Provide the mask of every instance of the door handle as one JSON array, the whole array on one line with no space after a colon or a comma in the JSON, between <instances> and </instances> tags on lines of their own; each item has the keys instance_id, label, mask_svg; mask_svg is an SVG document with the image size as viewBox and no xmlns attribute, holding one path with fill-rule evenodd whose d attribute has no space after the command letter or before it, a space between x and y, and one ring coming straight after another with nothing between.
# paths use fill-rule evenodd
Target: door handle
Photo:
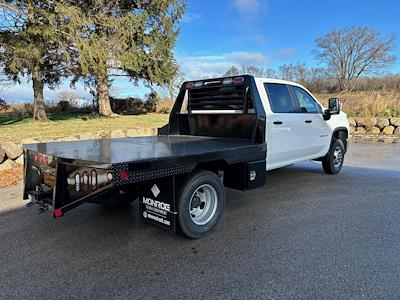
<instances>
[{"instance_id":1,"label":"door handle","mask_svg":"<svg viewBox=\"0 0 400 300\"><path fill-rule=\"evenodd\" d=\"M274 121L273 124L276 125L281 125L284 123L281 121Z\"/></svg>"},{"instance_id":2,"label":"door handle","mask_svg":"<svg viewBox=\"0 0 400 300\"><path fill-rule=\"evenodd\" d=\"M309 124L312 123L312 120L305 120L305 123Z\"/></svg>"}]
</instances>

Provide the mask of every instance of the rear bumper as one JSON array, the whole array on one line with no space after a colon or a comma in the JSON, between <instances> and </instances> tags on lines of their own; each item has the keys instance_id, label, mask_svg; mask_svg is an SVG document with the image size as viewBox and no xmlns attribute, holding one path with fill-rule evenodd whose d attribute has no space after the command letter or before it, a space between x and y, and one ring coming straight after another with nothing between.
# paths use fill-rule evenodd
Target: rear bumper
<instances>
[{"instance_id":1,"label":"rear bumper","mask_svg":"<svg viewBox=\"0 0 400 300\"><path fill-rule=\"evenodd\" d=\"M53 217L60 217L67 211L96 197L111 189L113 185L111 181L107 181L107 172L110 172L111 167L106 165L100 165L93 163L67 160L30 150L24 150L24 194L23 199L31 201L26 205L29 207L35 204L40 205L39 212L48 211L53 212Z\"/></svg>"},{"instance_id":2,"label":"rear bumper","mask_svg":"<svg viewBox=\"0 0 400 300\"><path fill-rule=\"evenodd\" d=\"M46 191L29 191L27 192L27 196L28 200L29 200L36 203L41 203L50 205L52 201L53 191L51 188L50 190Z\"/></svg>"}]
</instances>

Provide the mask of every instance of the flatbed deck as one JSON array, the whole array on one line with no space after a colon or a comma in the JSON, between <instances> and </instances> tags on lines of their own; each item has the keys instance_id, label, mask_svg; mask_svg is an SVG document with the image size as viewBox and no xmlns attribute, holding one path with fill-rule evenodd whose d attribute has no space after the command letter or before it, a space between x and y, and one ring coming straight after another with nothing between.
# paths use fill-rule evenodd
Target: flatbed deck
<instances>
[{"instance_id":1,"label":"flatbed deck","mask_svg":"<svg viewBox=\"0 0 400 300\"><path fill-rule=\"evenodd\" d=\"M50 211L55 218L61 217L68 211L84 203L94 203L108 205L127 205L139 198L139 215L142 220L175 234L178 224L187 237L198 238L208 233L217 223L224 207L225 197L224 187L245 191L265 185L266 157L267 147L265 139L265 129L266 121L265 112L253 78L248 76L234 78L205 81L189 90L185 82L182 87L171 111L168 124L158 129L158 135L154 136L43 143L24 145L24 199L30 200L27 206L39 205L39 212ZM193 218L199 218L195 223Z\"/></svg>"},{"instance_id":2,"label":"flatbed deck","mask_svg":"<svg viewBox=\"0 0 400 300\"><path fill-rule=\"evenodd\" d=\"M223 153L228 160L231 154L241 155L241 159L245 160L250 156L256 155L265 151L265 145L259 144L258 145L249 140L180 135L170 135L168 136L155 136L124 138L93 140L62 142L54 142L26 145L25 149L57 157L61 159L86 161L104 164L117 164L133 162L136 164L141 162L158 161L173 159L186 158Z\"/></svg>"}]
</instances>

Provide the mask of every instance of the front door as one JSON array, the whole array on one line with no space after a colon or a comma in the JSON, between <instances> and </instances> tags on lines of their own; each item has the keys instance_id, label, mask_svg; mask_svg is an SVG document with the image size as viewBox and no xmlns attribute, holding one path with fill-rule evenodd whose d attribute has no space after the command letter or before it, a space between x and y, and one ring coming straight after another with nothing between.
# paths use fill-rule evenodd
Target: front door
<instances>
[{"instance_id":1,"label":"front door","mask_svg":"<svg viewBox=\"0 0 400 300\"><path fill-rule=\"evenodd\" d=\"M293 86L289 86L295 103L296 109L298 111L304 126L304 136L303 147L305 156L315 158L325 155L326 148L330 143L330 131L328 126L322 115L322 108L308 92L301 87Z\"/></svg>"}]
</instances>

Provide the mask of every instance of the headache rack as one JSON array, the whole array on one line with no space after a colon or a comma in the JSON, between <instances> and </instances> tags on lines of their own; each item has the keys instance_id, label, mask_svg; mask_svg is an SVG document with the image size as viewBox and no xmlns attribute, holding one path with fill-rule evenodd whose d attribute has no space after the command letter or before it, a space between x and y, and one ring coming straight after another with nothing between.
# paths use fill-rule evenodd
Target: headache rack
<instances>
[{"instance_id":1,"label":"headache rack","mask_svg":"<svg viewBox=\"0 0 400 300\"><path fill-rule=\"evenodd\" d=\"M187 135L232 138L249 140L256 144L265 142L265 112L253 77L246 75L241 76L211 79L184 83L181 89L170 115L169 124L159 130L159 134L170 135Z\"/></svg>"},{"instance_id":2,"label":"headache rack","mask_svg":"<svg viewBox=\"0 0 400 300\"><path fill-rule=\"evenodd\" d=\"M222 81L217 83L208 85L203 85L199 88L195 88L188 90L188 111L191 113L200 113L206 111L217 111L221 114L221 111L231 111L234 113L241 113L254 112L253 108L253 104L251 100L250 90L249 86L243 83L227 85L222 83Z\"/></svg>"}]
</instances>

